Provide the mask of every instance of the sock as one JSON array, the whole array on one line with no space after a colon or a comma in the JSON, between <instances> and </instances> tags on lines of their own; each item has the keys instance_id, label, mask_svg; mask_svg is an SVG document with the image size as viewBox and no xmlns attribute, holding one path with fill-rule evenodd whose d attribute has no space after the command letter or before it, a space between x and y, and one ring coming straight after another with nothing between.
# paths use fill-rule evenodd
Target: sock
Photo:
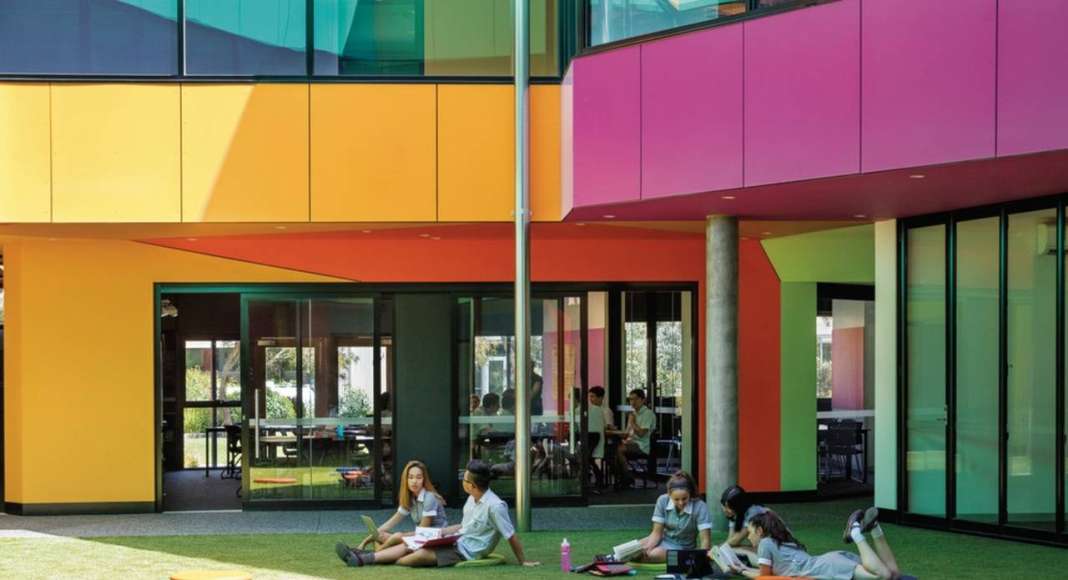
<instances>
[{"instance_id":1,"label":"sock","mask_svg":"<svg viewBox=\"0 0 1068 580\"><path fill-rule=\"evenodd\" d=\"M854 524L850 530L850 536L854 542L858 544L864 542L865 540L859 524Z\"/></svg>"},{"instance_id":2,"label":"sock","mask_svg":"<svg viewBox=\"0 0 1068 580\"><path fill-rule=\"evenodd\" d=\"M874 538L884 537L884 533L880 526L877 522L869 534Z\"/></svg>"},{"instance_id":3,"label":"sock","mask_svg":"<svg viewBox=\"0 0 1068 580\"><path fill-rule=\"evenodd\" d=\"M375 564L375 552L369 552L362 555L363 560L365 565Z\"/></svg>"}]
</instances>

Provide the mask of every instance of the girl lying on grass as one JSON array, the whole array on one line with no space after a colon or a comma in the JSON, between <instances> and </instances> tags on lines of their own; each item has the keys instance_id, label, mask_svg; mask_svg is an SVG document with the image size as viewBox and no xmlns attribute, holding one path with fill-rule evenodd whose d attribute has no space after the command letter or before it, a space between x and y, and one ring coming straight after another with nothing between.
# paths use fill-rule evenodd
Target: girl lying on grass
<instances>
[{"instance_id":1,"label":"girl lying on grass","mask_svg":"<svg viewBox=\"0 0 1068 580\"><path fill-rule=\"evenodd\" d=\"M866 510L856 510L847 520L843 541L857 544L859 556L850 552L838 551L815 556L808 555L804 545L795 538L780 517L771 510L753 517L748 524L749 539L757 548L758 568L741 567L733 570L752 578L763 576L808 577L836 580L888 580L897 578L901 575L892 551L878 522L878 508L871 507ZM869 545L864 536L864 532L870 532L874 546Z\"/></svg>"}]
</instances>

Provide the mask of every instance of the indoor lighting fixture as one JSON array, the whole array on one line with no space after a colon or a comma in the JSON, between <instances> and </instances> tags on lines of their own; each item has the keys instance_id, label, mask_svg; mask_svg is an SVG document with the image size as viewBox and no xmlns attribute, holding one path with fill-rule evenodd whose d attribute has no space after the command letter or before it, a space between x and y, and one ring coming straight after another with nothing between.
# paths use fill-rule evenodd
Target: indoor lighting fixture
<instances>
[{"instance_id":1,"label":"indoor lighting fixture","mask_svg":"<svg viewBox=\"0 0 1068 580\"><path fill-rule=\"evenodd\" d=\"M363 234L368 234L372 233L372 230L361 230Z\"/></svg>"},{"instance_id":2,"label":"indoor lighting fixture","mask_svg":"<svg viewBox=\"0 0 1068 580\"><path fill-rule=\"evenodd\" d=\"M732 195L725 195L721 196L721 199L728 200L732 200L736 199L736 197Z\"/></svg>"},{"instance_id":3,"label":"indoor lighting fixture","mask_svg":"<svg viewBox=\"0 0 1068 580\"><path fill-rule=\"evenodd\" d=\"M186 238L186 241L191 242L195 242L199 239L195 238Z\"/></svg>"},{"instance_id":4,"label":"indoor lighting fixture","mask_svg":"<svg viewBox=\"0 0 1068 580\"><path fill-rule=\"evenodd\" d=\"M432 236L431 239L434 240L441 240L441 237L439 236Z\"/></svg>"},{"instance_id":5,"label":"indoor lighting fixture","mask_svg":"<svg viewBox=\"0 0 1068 580\"><path fill-rule=\"evenodd\" d=\"M760 233L764 236L768 236L772 235L772 233L771 231L765 231Z\"/></svg>"},{"instance_id":6,"label":"indoor lighting fixture","mask_svg":"<svg viewBox=\"0 0 1068 580\"><path fill-rule=\"evenodd\" d=\"M854 216L853 217L857 219L865 219L867 218L866 214L854 214Z\"/></svg>"},{"instance_id":7,"label":"indoor lighting fixture","mask_svg":"<svg viewBox=\"0 0 1068 580\"><path fill-rule=\"evenodd\" d=\"M909 177L911 179L923 179L927 176L924 174L910 174Z\"/></svg>"},{"instance_id":8,"label":"indoor lighting fixture","mask_svg":"<svg viewBox=\"0 0 1068 580\"><path fill-rule=\"evenodd\" d=\"M576 225L581 227L582 226L586 226L587 224L583 222L580 222L576 223Z\"/></svg>"},{"instance_id":9,"label":"indoor lighting fixture","mask_svg":"<svg viewBox=\"0 0 1068 580\"><path fill-rule=\"evenodd\" d=\"M604 213L603 218L608 219L614 219L616 216L613 214L605 214Z\"/></svg>"},{"instance_id":10,"label":"indoor lighting fixture","mask_svg":"<svg viewBox=\"0 0 1068 580\"><path fill-rule=\"evenodd\" d=\"M431 234L427 233L422 233L418 235L420 236L419 237L425 238L429 238Z\"/></svg>"},{"instance_id":11,"label":"indoor lighting fixture","mask_svg":"<svg viewBox=\"0 0 1068 580\"><path fill-rule=\"evenodd\" d=\"M274 226L274 229L279 230L286 230L287 228L287 226L281 225L278 225Z\"/></svg>"}]
</instances>

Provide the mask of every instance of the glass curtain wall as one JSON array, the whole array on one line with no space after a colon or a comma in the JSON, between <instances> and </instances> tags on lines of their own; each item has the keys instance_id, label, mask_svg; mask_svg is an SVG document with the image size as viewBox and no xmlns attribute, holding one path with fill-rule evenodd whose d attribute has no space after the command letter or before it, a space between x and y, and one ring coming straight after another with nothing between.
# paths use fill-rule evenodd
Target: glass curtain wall
<instances>
[{"instance_id":1,"label":"glass curtain wall","mask_svg":"<svg viewBox=\"0 0 1068 580\"><path fill-rule=\"evenodd\" d=\"M907 369L906 412L907 426L905 465L908 489L908 511L915 514L944 516L946 507L946 474L945 470L947 405L946 398L946 331L945 292L946 275L945 246L946 234L944 225L908 229L906 243L906 290L905 305L907 320L905 331Z\"/></svg>"},{"instance_id":2,"label":"glass curtain wall","mask_svg":"<svg viewBox=\"0 0 1068 580\"><path fill-rule=\"evenodd\" d=\"M574 413L576 401L581 400L581 302L581 297L535 298L531 301L530 375L531 402L531 467L532 497L580 496L582 492L580 475L583 463L577 449L581 436L580 418ZM493 488L501 495L514 496L515 452L515 346L513 301L509 298L471 297L458 299L459 323L458 340L460 453L457 469L461 471L472 458L489 462L499 478Z\"/></svg>"},{"instance_id":3,"label":"glass curtain wall","mask_svg":"<svg viewBox=\"0 0 1068 580\"><path fill-rule=\"evenodd\" d=\"M904 482L908 514L944 517L949 525L1041 538L1062 530L1064 515L1058 513L1064 493L1064 393L1065 353L1057 350L1064 341L1063 315L1064 301L1063 224L1056 201L1013 204L944 217L936 226L926 217L903 229L905 291L903 337L905 416ZM952 497L945 497L945 469L952 469ZM943 409L953 410L947 430ZM954 381L946 388L946 369ZM948 448L954 452L950 459L943 457ZM953 284L946 286L947 271Z\"/></svg>"},{"instance_id":4,"label":"glass curtain wall","mask_svg":"<svg viewBox=\"0 0 1068 580\"><path fill-rule=\"evenodd\" d=\"M187 75L288 75L303 76L307 73L306 50L307 46L306 5L305 0L185 0L185 35L186 52L184 56Z\"/></svg>"},{"instance_id":5,"label":"glass curtain wall","mask_svg":"<svg viewBox=\"0 0 1068 580\"><path fill-rule=\"evenodd\" d=\"M334 500L375 499L381 486L391 483L382 474L382 457L391 444L387 429L391 383L375 379L390 356L390 347L375 348L374 325L374 300L367 298L323 298L307 299L249 298L245 307L252 382L252 412L246 446L252 450L247 486L247 501L296 500Z\"/></svg>"},{"instance_id":6,"label":"glass curtain wall","mask_svg":"<svg viewBox=\"0 0 1068 580\"><path fill-rule=\"evenodd\" d=\"M739 15L756 10L797 3L797 0L586 0L586 14L588 25L587 45L595 46L648 34Z\"/></svg>"},{"instance_id":7,"label":"glass curtain wall","mask_svg":"<svg viewBox=\"0 0 1068 580\"><path fill-rule=\"evenodd\" d=\"M960 221L956 225L956 361L956 383L959 395L956 404L956 436L955 457L956 515L958 519L997 524L999 509L999 337L999 217Z\"/></svg>"},{"instance_id":8,"label":"glass curtain wall","mask_svg":"<svg viewBox=\"0 0 1068 580\"><path fill-rule=\"evenodd\" d=\"M1057 270L1056 263L1056 208L1008 215L1008 253L1007 384L1007 520L1010 525L1052 530L1055 520L1055 407Z\"/></svg>"},{"instance_id":9,"label":"glass curtain wall","mask_svg":"<svg viewBox=\"0 0 1068 580\"><path fill-rule=\"evenodd\" d=\"M511 0L379 0L375 2L362 2L358 0L314 0L314 71L318 76L509 76L512 70L513 34ZM559 72L559 25L558 0L531 0L530 5L530 31L531 75L536 76L557 76Z\"/></svg>"},{"instance_id":10,"label":"glass curtain wall","mask_svg":"<svg viewBox=\"0 0 1068 580\"><path fill-rule=\"evenodd\" d=\"M0 0L0 74L109 75L174 75L178 73L178 13L176 0Z\"/></svg>"}]
</instances>

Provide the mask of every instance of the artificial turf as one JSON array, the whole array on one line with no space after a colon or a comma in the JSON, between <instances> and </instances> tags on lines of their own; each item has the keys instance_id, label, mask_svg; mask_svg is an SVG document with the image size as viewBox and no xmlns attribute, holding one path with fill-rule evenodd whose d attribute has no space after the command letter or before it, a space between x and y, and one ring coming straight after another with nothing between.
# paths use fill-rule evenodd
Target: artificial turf
<instances>
[{"instance_id":1,"label":"artificial turf","mask_svg":"<svg viewBox=\"0 0 1068 580\"><path fill-rule=\"evenodd\" d=\"M355 542L359 534L289 534L80 538L0 538L0 577L37 578L64 577L92 578L163 577L184 569L242 569L253 573L256 578L320 577L325 578L540 578L561 577L558 557L560 540L566 536L572 546L573 562L581 563L621 542L647 532L639 529L606 529L602 531L540 531L521 535L529 557L544 563L539 569L520 568L503 542L497 551L507 556L509 565L472 569L415 570L398 567L346 568L332 552L335 541ZM1063 578L1068 567L1068 550L976 537L888 525L883 527L904 571L922 578ZM841 543L841 523L856 502L836 502L820 504L790 504L775 507L786 517L797 536L813 553L848 548ZM590 517L605 517L605 509L590 510ZM643 571L638 577L652 578L655 574ZM722 533L713 537L714 542L723 540Z\"/></svg>"}]
</instances>

